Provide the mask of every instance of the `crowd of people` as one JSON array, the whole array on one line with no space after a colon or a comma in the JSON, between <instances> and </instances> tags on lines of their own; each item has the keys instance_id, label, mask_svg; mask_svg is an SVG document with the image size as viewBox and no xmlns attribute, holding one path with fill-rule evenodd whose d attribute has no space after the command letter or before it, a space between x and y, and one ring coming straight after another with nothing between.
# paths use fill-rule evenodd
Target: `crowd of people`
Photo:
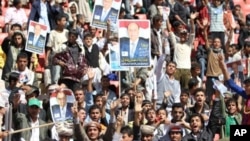
<instances>
[{"instance_id":1,"label":"crowd of people","mask_svg":"<svg viewBox=\"0 0 250 141\"><path fill-rule=\"evenodd\" d=\"M250 64L249 60L250 48L250 15L241 10L241 6L234 4L233 0L127 0L113 0L122 4L119 10L112 8L112 0L102 0L103 5L97 7L98 11L102 11L101 15L92 17L96 0L12 0L6 8L5 19L5 28L9 35L3 40L0 50L0 75L2 79L0 86L0 140L27 141L68 141L72 140L81 141L177 141L228 141L230 137L230 125L250 125ZM141 21L141 14L150 21L150 44L148 44L150 53L150 66L144 67L128 67L127 71L113 71L109 64L113 61L110 48L119 47L127 48L132 46L125 45L133 40L139 42L140 25L132 21ZM130 20L131 24L127 26L128 37L124 43L120 43L118 29L118 25L111 20L108 10L114 13L118 12L117 19ZM26 50L27 44L45 47L44 54L37 54ZM41 35L42 26L34 25L34 33L28 33L31 20L46 26L45 34ZM139 48L129 52L126 56L144 56L147 50ZM100 21L105 23L106 29L101 29L91 25L93 18L100 18ZM72 94L74 98L73 103L68 103L68 97ZM53 98L57 98L58 105L51 104ZM25 13L24 8L30 8L29 17ZM142 44L146 44L146 40L141 40Z\"/></svg>"}]
</instances>

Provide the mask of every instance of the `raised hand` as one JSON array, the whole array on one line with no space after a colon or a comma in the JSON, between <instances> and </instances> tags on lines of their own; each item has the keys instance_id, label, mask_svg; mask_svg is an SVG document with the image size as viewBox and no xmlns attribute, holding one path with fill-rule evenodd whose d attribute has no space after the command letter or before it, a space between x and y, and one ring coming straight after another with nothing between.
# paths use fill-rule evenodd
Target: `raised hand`
<instances>
[{"instance_id":1,"label":"raised hand","mask_svg":"<svg viewBox=\"0 0 250 141\"><path fill-rule=\"evenodd\" d=\"M77 102L74 102L73 106L71 108L72 113L74 118L77 118L78 116L78 106Z\"/></svg>"},{"instance_id":2,"label":"raised hand","mask_svg":"<svg viewBox=\"0 0 250 141\"><path fill-rule=\"evenodd\" d=\"M193 20L200 14L197 12L193 13L191 13L190 16L191 19Z\"/></svg>"},{"instance_id":3,"label":"raised hand","mask_svg":"<svg viewBox=\"0 0 250 141\"><path fill-rule=\"evenodd\" d=\"M95 75L95 73L93 69L94 68L89 67L91 68L88 68L87 73L87 75L89 79L93 79Z\"/></svg>"},{"instance_id":4,"label":"raised hand","mask_svg":"<svg viewBox=\"0 0 250 141\"><path fill-rule=\"evenodd\" d=\"M117 100L113 101L112 101L110 105L110 109L111 111L115 111L119 105L120 101L120 99Z\"/></svg>"},{"instance_id":5,"label":"raised hand","mask_svg":"<svg viewBox=\"0 0 250 141\"><path fill-rule=\"evenodd\" d=\"M172 96L172 92L170 91L166 91L164 94L165 99L166 98L170 96L171 94Z\"/></svg>"},{"instance_id":6,"label":"raised hand","mask_svg":"<svg viewBox=\"0 0 250 141\"><path fill-rule=\"evenodd\" d=\"M136 97L135 98L135 103L134 108L135 112L141 112L142 110L142 100Z\"/></svg>"}]
</instances>

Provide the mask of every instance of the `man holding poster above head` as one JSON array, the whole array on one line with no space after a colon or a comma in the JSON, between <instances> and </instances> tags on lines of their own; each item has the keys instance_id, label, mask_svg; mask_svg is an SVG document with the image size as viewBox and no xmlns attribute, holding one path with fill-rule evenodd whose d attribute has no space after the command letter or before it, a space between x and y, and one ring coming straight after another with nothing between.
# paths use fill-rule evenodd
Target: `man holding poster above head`
<instances>
[{"instance_id":1,"label":"man holding poster above head","mask_svg":"<svg viewBox=\"0 0 250 141\"><path fill-rule=\"evenodd\" d=\"M102 0L100 4L100 2L98 3L96 2L93 13L92 23L91 25L98 28L106 29L107 27L107 21L109 20L112 24L116 24L118 18L120 6L121 4L121 0Z\"/></svg>"},{"instance_id":2,"label":"man holding poster above head","mask_svg":"<svg viewBox=\"0 0 250 141\"><path fill-rule=\"evenodd\" d=\"M150 62L150 58L149 41L149 37L147 38L140 37L140 32L146 34L145 30L150 29L149 26L147 28L144 24L149 25L148 21L147 21L140 23L140 25L139 27L139 23L131 21L127 24L127 31L128 37L120 37L124 35L122 35L122 31L119 31L120 41L120 46L121 66L149 66ZM120 23L120 28L122 28L121 26L125 24ZM141 27L140 26L145 26L145 28Z\"/></svg>"}]
</instances>

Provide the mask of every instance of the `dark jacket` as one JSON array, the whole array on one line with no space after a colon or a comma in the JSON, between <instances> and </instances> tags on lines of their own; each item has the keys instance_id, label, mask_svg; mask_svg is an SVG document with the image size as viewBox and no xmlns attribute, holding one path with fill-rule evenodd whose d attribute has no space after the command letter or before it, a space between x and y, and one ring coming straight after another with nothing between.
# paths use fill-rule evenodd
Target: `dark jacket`
<instances>
[{"instance_id":1,"label":"dark jacket","mask_svg":"<svg viewBox=\"0 0 250 141\"><path fill-rule=\"evenodd\" d=\"M55 17L60 13L62 13L62 11L60 7L50 6L52 5L48 2L46 3L47 9L47 14L49 22L50 25L46 25L51 27L50 28L51 30L55 28L56 26ZM31 12L30 13L28 22L29 24L30 20L32 20L38 22L40 17L41 17L41 5L40 7L41 0L35 0L32 4Z\"/></svg>"},{"instance_id":2,"label":"dark jacket","mask_svg":"<svg viewBox=\"0 0 250 141\"><path fill-rule=\"evenodd\" d=\"M245 47L244 46L245 38L246 40L249 36L250 38L250 30L244 28L240 30L240 34L238 38L238 43L241 48Z\"/></svg>"},{"instance_id":3,"label":"dark jacket","mask_svg":"<svg viewBox=\"0 0 250 141\"><path fill-rule=\"evenodd\" d=\"M69 49L68 48L64 51L60 53L58 53L54 56L53 60L54 64L59 64L59 61L61 61L65 63L66 64L64 68L63 69L62 75L62 79L69 79L75 81L80 82L80 79L86 74L88 66L87 64L87 60L86 60L84 55L84 51L78 44L79 52L78 57L78 61L76 62L74 62L73 57ZM64 43L67 45L68 43L69 42Z\"/></svg>"},{"instance_id":4,"label":"dark jacket","mask_svg":"<svg viewBox=\"0 0 250 141\"><path fill-rule=\"evenodd\" d=\"M209 128L205 128L202 130L201 131L197 136L197 140L195 138L192 134L192 132L186 135L182 138L182 141L209 141L213 141L213 135L210 129Z\"/></svg>"}]
</instances>

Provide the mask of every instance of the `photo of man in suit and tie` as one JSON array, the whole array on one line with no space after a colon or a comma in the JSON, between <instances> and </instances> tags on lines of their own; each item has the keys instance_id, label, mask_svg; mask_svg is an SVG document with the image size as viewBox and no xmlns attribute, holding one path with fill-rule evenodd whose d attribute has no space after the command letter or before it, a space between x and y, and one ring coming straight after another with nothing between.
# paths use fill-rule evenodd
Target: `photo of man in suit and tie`
<instances>
[{"instance_id":1,"label":"photo of man in suit and tie","mask_svg":"<svg viewBox=\"0 0 250 141\"><path fill-rule=\"evenodd\" d=\"M44 26L40 24L32 21L30 25L29 26L29 30L27 44L26 50L30 51L35 53L42 54L44 50L46 41L46 35L43 35L45 32L42 31L47 31L43 29L47 27L42 27Z\"/></svg>"},{"instance_id":2,"label":"photo of man in suit and tie","mask_svg":"<svg viewBox=\"0 0 250 141\"><path fill-rule=\"evenodd\" d=\"M140 32L145 32L143 31L139 31L142 30L138 23L132 21L128 24L127 29L127 33L128 37L124 37L120 38L120 55L121 65L124 66L145 66L149 65L150 57L149 52L150 54L149 45L149 38L146 38L140 37Z\"/></svg>"},{"instance_id":3,"label":"photo of man in suit and tie","mask_svg":"<svg viewBox=\"0 0 250 141\"><path fill-rule=\"evenodd\" d=\"M59 104L55 105L54 105L50 108L52 108L52 113L54 121L54 122L58 121L62 121L72 119L73 115L72 117L71 107L73 106L73 103L68 103L67 100L67 96L63 91L59 91L57 94L56 99L57 97L57 103Z\"/></svg>"},{"instance_id":4,"label":"photo of man in suit and tie","mask_svg":"<svg viewBox=\"0 0 250 141\"><path fill-rule=\"evenodd\" d=\"M98 28L106 29L108 19L111 23L116 24L118 18L120 6L121 4L121 0L101 0L101 2L100 4L96 3L93 12L92 23L91 25ZM116 2L115 4L113 3Z\"/></svg>"}]
</instances>

